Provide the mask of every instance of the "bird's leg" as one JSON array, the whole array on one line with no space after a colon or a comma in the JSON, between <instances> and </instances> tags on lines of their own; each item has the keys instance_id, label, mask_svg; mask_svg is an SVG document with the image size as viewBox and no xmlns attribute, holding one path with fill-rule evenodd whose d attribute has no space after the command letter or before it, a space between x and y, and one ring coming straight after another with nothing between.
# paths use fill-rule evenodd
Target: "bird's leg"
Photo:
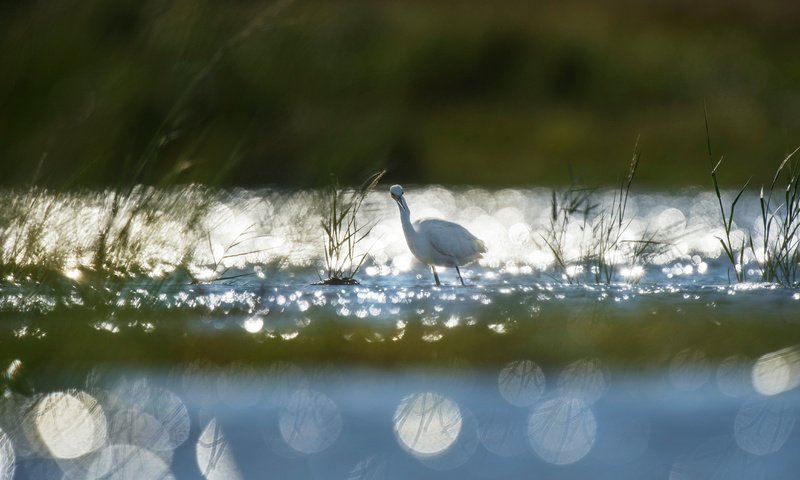
<instances>
[{"instance_id":1,"label":"bird's leg","mask_svg":"<svg viewBox=\"0 0 800 480\"><path fill-rule=\"evenodd\" d=\"M431 266L431 270L434 276L435 280L437 286L441 286L439 278L434 266Z\"/></svg>"},{"instance_id":2,"label":"bird's leg","mask_svg":"<svg viewBox=\"0 0 800 480\"><path fill-rule=\"evenodd\" d=\"M458 277L461 282L462 286L465 286L465 283L460 273L460 271L457 265L455 267L457 271Z\"/></svg>"}]
</instances>

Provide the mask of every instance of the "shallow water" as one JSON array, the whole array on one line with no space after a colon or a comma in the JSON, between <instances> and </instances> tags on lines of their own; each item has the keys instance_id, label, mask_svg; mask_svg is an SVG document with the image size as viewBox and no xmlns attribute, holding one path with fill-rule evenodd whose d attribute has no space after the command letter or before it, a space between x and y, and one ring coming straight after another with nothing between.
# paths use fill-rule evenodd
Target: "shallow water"
<instances>
[{"instance_id":1,"label":"shallow water","mask_svg":"<svg viewBox=\"0 0 800 480\"><path fill-rule=\"evenodd\" d=\"M413 216L440 216L460 221L488 244L487 258L462 270L468 286L459 286L454 271L440 269L442 287L433 287L430 271L412 261L402 238L396 207L385 193L374 193L365 202L364 218L377 224L366 241L372 255L355 286L317 286L322 256L318 192L243 191L215 192L195 188L134 194L115 204L108 193L16 193L28 214L24 231L41 232L35 248L4 230L4 256L30 265L8 275L0 290L0 360L5 371L0 380L0 478L116 478L486 478L795 478L800 469L800 430L795 426L800 402L800 293L795 289L760 283L729 284L730 268L720 249L716 199L709 192L639 193L630 199L624 239L657 238L662 246L644 261L632 263L624 246L616 252L613 283L601 285L581 258L593 246L582 218L568 224L563 251L570 252L570 274L557 268L539 233L548 231L551 193L546 189L492 191L433 187L406 190ZM118 275L99 275L92 270L98 232L110 225L107 236L125 247L107 250ZM756 235L757 204L751 201L737 208L737 222ZM748 257L743 268L756 279L758 264ZM614 196L600 192L597 201L610 202ZM37 277L37 264L50 273Z\"/></svg>"}]
</instances>

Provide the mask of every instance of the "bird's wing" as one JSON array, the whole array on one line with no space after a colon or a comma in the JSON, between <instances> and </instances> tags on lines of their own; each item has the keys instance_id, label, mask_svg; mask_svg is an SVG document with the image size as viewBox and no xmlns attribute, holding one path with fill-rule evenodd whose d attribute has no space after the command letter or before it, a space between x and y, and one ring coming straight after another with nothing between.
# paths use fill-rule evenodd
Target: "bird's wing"
<instances>
[{"instance_id":1,"label":"bird's wing","mask_svg":"<svg viewBox=\"0 0 800 480\"><path fill-rule=\"evenodd\" d=\"M478 259L486 250L485 244L462 226L452 222L436 219L426 219L416 222L417 230L429 240L432 248L442 255L452 258L460 263L468 263Z\"/></svg>"}]
</instances>

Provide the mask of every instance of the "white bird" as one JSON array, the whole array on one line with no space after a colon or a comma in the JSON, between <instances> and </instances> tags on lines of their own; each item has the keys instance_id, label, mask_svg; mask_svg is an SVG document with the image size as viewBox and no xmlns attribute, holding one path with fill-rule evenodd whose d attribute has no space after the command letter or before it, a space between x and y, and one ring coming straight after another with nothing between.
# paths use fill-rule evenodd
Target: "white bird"
<instances>
[{"instance_id":1,"label":"white bird","mask_svg":"<svg viewBox=\"0 0 800 480\"><path fill-rule=\"evenodd\" d=\"M412 223L410 219L410 210L403 196L405 190L399 185L395 185L390 188L390 194L399 206L402 226L409 249L416 258L430 267L438 287L440 283L435 267L455 267L460 281L464 285L463 279L460 273L459 266L466 265L482 257L486 250L484 242L477 238L465 228L455 223L439 219L421 219Z\"/></svg>"}]
</instances>

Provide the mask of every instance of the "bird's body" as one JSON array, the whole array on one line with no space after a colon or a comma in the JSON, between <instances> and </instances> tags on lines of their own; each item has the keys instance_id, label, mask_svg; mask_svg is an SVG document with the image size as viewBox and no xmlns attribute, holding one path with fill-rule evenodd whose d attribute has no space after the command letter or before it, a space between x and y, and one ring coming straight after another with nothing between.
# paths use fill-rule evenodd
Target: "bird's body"
<instances>
[{"instance_id":1,"label":"bird's body","mask_svg":"<svg viewBox=\"0 0 800 480\"><path fill-rule=\"evenodd\" d=\"M483 243L462 226L452 222L438 219L423 219L412 223L409 227L404 224L404 232L409 248L416 258L428 265L446 267L456 267L470 263L480 258L485 250Z\"/></svg>"},{"instance_id":2,"label":"bird's body","mask_svg":"<svg viewBox=\"0 0 800 480\"><path fill-rule=\"evenodd\" d=\"M455 223L439 219L423 219L413 222L410 218L410 211L403 197L403 189L398 184L390 188L391 197L397 202L400 211L401 221L405 237L410 250L415 257L423 263L431 267L437 285L441 284L434 266L456 268L460 281L464 284L458 267L468 264L482 257L486 250L485 244L463 227Z\"/></svg>"}]
</instances>

